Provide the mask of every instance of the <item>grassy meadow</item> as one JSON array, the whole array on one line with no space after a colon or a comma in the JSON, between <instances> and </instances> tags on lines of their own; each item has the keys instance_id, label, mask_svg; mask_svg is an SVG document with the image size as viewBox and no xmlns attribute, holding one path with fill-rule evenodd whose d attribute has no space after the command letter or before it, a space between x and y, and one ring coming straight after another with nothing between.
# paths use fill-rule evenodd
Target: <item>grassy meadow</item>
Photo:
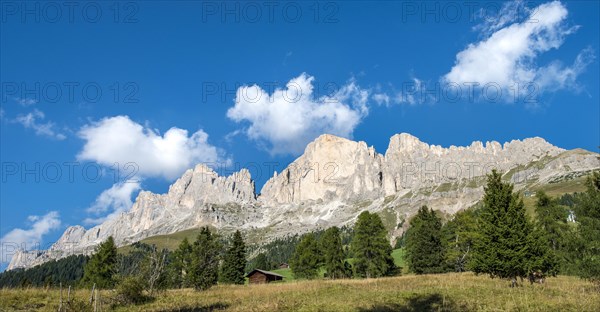
<instances>
[{"instance_id":1,"label":"grassy meadow","mask_svg":"<svg viewBox=\"0 0 600 312\"><path fill-rule=\"evenodd\" d=\"M470 273L450 273L433 275L409 275L379 279L292 281L259 285L220 285L202 293L189 289L166 291L158 294L154 300L139 305L125 306L114 305L114 291L105 290L100 293L99 311L161 311L165 312L186 311L465 311L600 311L600 290L589 283L574 277L561 276L547 279L546 283L531 285L525 282L521 287L510 288L507 280L490 279L486 276L476 276ZM39 289L0 289L0 311L58 311L59 293L57 289ZM72 295L76 303L71 311L93 311L87 304L90 294L90 290L76 290ZM62 298L66 298L65 290Z\"/></svg>"}]
</instances>

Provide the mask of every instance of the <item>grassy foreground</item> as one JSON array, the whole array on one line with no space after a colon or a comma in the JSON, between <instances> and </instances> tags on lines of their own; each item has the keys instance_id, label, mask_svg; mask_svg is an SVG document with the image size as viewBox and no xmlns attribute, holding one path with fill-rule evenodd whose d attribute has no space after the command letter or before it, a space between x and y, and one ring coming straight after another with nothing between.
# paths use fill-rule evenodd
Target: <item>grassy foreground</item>
<instances>
[{"instance_id":1,"label":"grassy foreground","mask_svg":"<svg viewBox=\"0 0 600 312\"><path fill-rule=\"evenodd\" d=\"M112 291L101 291L101 311L262 311L600 311L600 291L591 284L574 277L562 276L548 279L545 285L530 285L526 282L522 287L508 288L508 281L493 279L468 273L451 273L445 274L420 276L410 275L398 277L364 280L342 280L332 281L324 280L275 283L265 285L217 286L206 292L198 292L191 290L172 290L161 293L153 301L133 306L109 306L114 295ZM58 290L53 289L49 290L42 289L10 290L0 290L0 311L57 311L59 294ZM89 290L79 290L74 292L74 296L78 302L86 302L89 298ZM81 311L85 308L81 306L75 310ZM66 292L62 295L66 298Z\"/></svg>"}]
</instances>

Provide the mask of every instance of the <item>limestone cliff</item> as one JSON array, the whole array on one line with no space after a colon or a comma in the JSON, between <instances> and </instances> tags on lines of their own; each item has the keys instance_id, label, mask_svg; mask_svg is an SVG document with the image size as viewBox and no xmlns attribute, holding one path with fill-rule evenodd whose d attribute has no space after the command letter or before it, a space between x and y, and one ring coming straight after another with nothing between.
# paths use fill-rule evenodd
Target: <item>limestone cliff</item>
<instances>
[{"instance_id":1,"label":"limestone cliff","mask_svg":"<svg viewBox=\"0 0 600 312\"><path fill-rule=\"evenodd\" d=\"M532 190L537 187L581 177L600 168L598 154L578 149L569 151L554 146L540 138L517 140L502 144L495 142L475 142L465 147L430 145L409 134L402 133L393 136L384 155L380 154L367 144L325 134L306 146L305 152L280 173L276 173L266 182L258 199L249 171L244 169L227 177L220 176L204 164L188 170L171 186L165 195L142 191L129 211L87 230L80 226L69 227L60 239L47 251L20 251L14 255L8 268L28 267L72 254L91 253L98 244L112 235L118 246L126 245L148 237L176 232L209 224L223 231L237 229L261 232L259 239L264 241L290 233L299 233L322 227L352 223L361 211L368 210L380 213L392 237L399 235L406 227L405 221L422 205L451 214L475 204L482 198L486 174L493 168L501 169L505 179L514 183L517 190Z\"/></svg>"}]
</instances>

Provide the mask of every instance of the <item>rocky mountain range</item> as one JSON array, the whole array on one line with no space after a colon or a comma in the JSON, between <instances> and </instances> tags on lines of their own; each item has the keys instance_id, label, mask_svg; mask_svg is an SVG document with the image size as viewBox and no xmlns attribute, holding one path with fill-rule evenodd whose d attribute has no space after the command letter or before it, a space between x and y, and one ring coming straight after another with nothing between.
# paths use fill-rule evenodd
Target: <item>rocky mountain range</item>
<instances>
[{"instance_id":1,"label":"rocky mountain range","mask_svg":"<svg viewBox=\"0 0 600 312\"><path fill-rule=\"evenodd\" d=\"M600 168L599 154L579 149L565 150L555 146L538 137L504 143L492 142L475 142L466 147L430 145L409 134L403 133L392 136L386 154L380 154L366 144L326 134L319 137L306 147L305 152L280 173L275 172L257 195L249 170L245 169L226 177L220 176L210 168L202 164L188 170L171 186L166 194L156 194L146 191L140 192L130 210L87 230L81 226L71 226L47 251L18 251L13 257L7 269L26 268L73 254L88 254L111 235L119 247L153 236L172 233L207 225L226 232L238 229L255 234L259 243L291 233L300 233L329 226L351 224L364 209L379 213L389 231L391 241L407 227L406 221L423 204L448 214L473 206L482 198L486 174L494 167L503 172L505 179L514 183L517 190L532 190L545 185L568 183Z\"/></svg>"}]
</instances>

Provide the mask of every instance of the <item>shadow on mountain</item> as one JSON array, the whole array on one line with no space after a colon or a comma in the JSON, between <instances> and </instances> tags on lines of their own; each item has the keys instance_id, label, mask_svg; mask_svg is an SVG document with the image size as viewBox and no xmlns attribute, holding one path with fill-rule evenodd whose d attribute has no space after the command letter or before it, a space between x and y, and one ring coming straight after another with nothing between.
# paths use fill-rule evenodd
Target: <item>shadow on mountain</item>
<instances>
[{"instance_id":1,"label":"shadow on mountain","mask_svg":"<svg viewBox=\"0 0 600 312\"><path fill-rule=\"evenodd\" d=\"M407 300L409 301L404 304L397 304L395 303L374 305L370 308L358 309L362 312L400 312L435 311L470 311L465 305L458 305L452 300L439 294L416 294Z\"/></svg>"},{"instance_id":2,"label":"shadow on mountain","mask_svg":"<svg viewBox=\"0 0 600 312\"><path fill-rule=\"evenodd\" d=\"M162 310L161 312L207 312L218 311L226 309L230 306L229 304L225 303L217 302L219 303L214 303L209 305L196 307L190 307L178 308L166 310Z\"/></svg>"}]
</instances>

